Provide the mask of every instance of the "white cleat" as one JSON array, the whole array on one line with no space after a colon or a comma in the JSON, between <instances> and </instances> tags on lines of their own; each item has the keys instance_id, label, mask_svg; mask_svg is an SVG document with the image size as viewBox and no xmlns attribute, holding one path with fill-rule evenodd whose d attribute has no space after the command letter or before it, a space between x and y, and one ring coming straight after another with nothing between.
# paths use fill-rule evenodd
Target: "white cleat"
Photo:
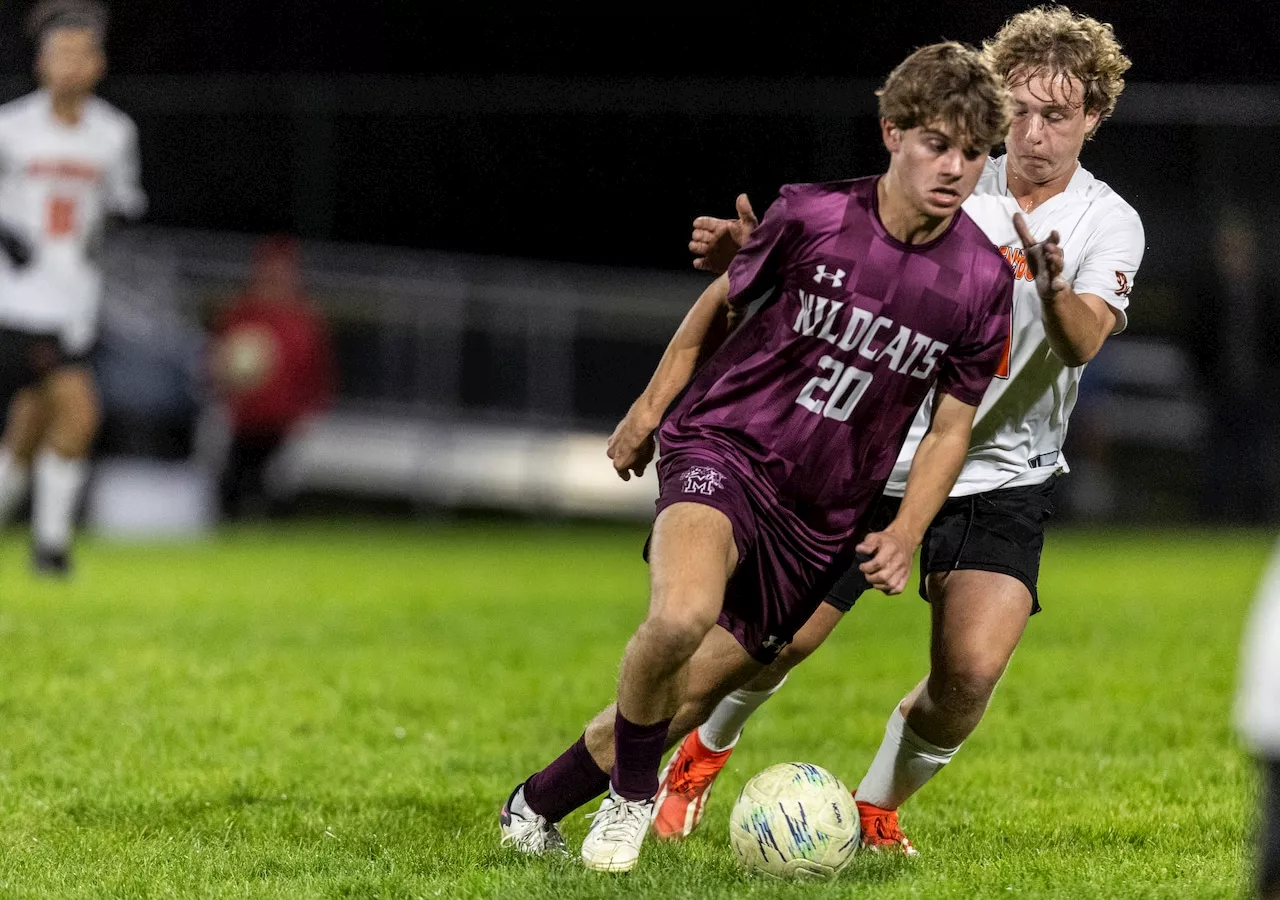
<instances>
[{"instance_id":1,"label":"white cleat","mask_svg":"<svg viewBox=\"0 0 1280 900\"><path fill-rule=\"evenodd\" d=\"M584 866L595 871L618 872L630 871L638 860L640 848L648 831L653 809L653 799L635 801L622 798L611 789L598 811L589 816L593 822L583 842L581 853Z\"/></svg>"},{"instance_id":2,"label":"white cleat","mask_svg":"<svg viewBox=\"0 0 1280 900\"><path fill-rule=\"evenodd\" d=\"M565 841L556 823L551 823L544 817L536 813L525 803L522 783L512 793L500 812L501 845L510 845L519 852L531 855L554 855L565 857L569 855Z\"/></svg>"}]
</instances>

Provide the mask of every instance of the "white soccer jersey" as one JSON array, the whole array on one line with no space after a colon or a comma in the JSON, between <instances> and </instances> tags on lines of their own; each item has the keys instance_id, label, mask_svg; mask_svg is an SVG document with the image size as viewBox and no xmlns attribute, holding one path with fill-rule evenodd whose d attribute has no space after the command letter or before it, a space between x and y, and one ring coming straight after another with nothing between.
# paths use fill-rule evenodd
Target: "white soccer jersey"
<instances>
[{"instance_id":1,"label":"white soccer jersey","mask_svg":"<svg viewBox=\"0 0 1280 900\"><path fill-rule=\"evenodd\" d=\"M1241 676L1236 708L1236 724L1243 738L1258 753L1270 758L1280 757L1280 545L1278 543L1259 590L1245 634L1241 665Z\"/></svg>"},{"instance_id":2,"label":"white soccer jersey","mask_svg":"<svg viewBox=\"0 0 1280 900\"><path fill-rule=\"evenodd\" d=\"M967 496L998 488L1035 485L1068 468L1062 449L1084 366L1069 368L1050 350L1042 317L1042 305L1010 218L1019 209L1008 192L1005 157L989 160L976 191L963 207L998 247L1015 271L1010 341L1000 372L992 382L977 411L970 450L951 496ZM1107 185L1079 166L1064 192L1049 199L1024 217L1037 241L1058 230L1064 257L1064 275L1077 293L1098 295L1117 313L1116 333L1126 326L1129 297L1146 244L1138 213ZM929 425L930 396L915 419L885 492L893 496L903 496L910 462Z\"/></svg>"},{"instance_id":3,"label":"white soccer jersey","mask_svg":"<svg viewBox=\"0 0 1280 900\"><path fill-rule=\"evenodd\" d=\"M0 107L0 217L33 244L33 259L25 269L0 271L0 325L29 331L61 334L69 351L82 352L92 341L96 330L102 278L99 264L90 257L109 214L133 218L144 212L146 200L138 181L136 128L130 118L98 97L87 100L80 123L70 127L55 119L49 94L39 90Z\"/></svg>"}]
</instances>

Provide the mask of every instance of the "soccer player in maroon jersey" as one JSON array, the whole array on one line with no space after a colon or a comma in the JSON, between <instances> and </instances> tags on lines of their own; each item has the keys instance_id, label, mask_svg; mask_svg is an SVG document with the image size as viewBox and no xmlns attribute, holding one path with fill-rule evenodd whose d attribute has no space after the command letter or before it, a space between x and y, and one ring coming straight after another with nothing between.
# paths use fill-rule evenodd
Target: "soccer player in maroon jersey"
<instances>
[{"instance_id":1,"label":"soccer player in maroon jersey","mask_svg":"<svg viewBox=\"0 0 1280 900\"><path fill-rule=\"evenodd\" d=\"M974 189L990 148L1002 139L1009 122L1008 91L975 49L944 42L918 50L893 71L879 92L882 136L891 160L885 175L823 184L786 186L727 271L702 294L678 330L648 386L610 438L608 453L621 478L642 474L660 442L660 494L648 554L651 571L651 608L623 654L616 705L602 712L567 752L514 789L499 815L504 841L527 853L565 852L556 822L605 789L609 790L581 850L585 865L601 871L626 871L635 864L649 822L671 718L688 690L701 679L736 687L773 660L822 600L842 565L865 553L862 569L873 586L894 594L905 586L913 553L965 460L974 412L999 362L1009 325L1013 276L998 251L959 206ZM867 523L919 405L936 384L932 427L919 448L899 513L884 530L871 534ZM697 368L729 314L770 293L772 297Z\"/></svg>"},{"instance_id":2,"label":"soccer player in maroon jersey","mask_svg":"<svg viewBox=\"0 0 1280 900\"><path fill-rule=\"evenodd\" d=\"M1145 236L1138 212L1079 163L1081 148L1116 107L1130 65L1109 25L1061 6L1041 6L1013 15L983 49L1011 91L1014 108L1004 156L991 160L966 208L1014 267L1013 323L1006 360L976 414L974 442L951 497L927 531L922 545L920 595L931 604L930 670L891 711L880 747L855 791L865 849L917 854L902 828L898 809L946 766L978 725L1031 616L1040 610L1037 580L1055 483L1068 470L1061 450L1084 366L1127 321L1129 298L1143 256ZM699 722L667 764L656 801L653 831L660 837L679 839L697 828L713 784L750 716L782 684L787 672L818 647L868 588L861 572L851 568L769 669L725 697L688 695L675 726ZM722 272L753 224L749 201L741 196L737 222L699 218L690 248L701 257L696 266ZM918 418L875 517L888 521L901 488L914 437L924 431ZM988 206L993 200L1016 204L1015 235L1008 234L1008 213Z\"/></svg>"}]
</instances>

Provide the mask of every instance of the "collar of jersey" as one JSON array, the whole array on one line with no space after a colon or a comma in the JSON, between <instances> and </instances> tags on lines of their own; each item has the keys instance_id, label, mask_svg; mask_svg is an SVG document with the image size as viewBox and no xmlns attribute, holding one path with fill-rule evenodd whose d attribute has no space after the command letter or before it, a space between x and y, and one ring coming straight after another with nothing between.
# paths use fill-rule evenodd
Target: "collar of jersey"
<instances>
[{"instance_id":1,"label":"collar of jersey","mask_svg":"<svg viewBox=\"0 0 1280 900\"><path fill-rule=\"evenodd\" d=\"M1063 193L1084 193L1088 191L1096 179L1083 165L1077 162L1077 167ZM1003 195L1009 195L1007 172L1007 153L995 159L996 173L996 186L999 193Z\"/></svg>"}]
</instances>

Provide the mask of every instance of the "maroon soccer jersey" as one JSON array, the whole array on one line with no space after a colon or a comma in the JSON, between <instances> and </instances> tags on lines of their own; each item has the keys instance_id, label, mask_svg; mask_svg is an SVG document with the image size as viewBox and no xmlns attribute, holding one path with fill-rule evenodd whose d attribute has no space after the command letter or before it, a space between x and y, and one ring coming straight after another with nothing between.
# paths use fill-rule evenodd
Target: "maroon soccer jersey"
<instances>
[{"instance_id":1,"label":"maroon soccer jersey","mask_svg":"<svg viewBox=\"0 0 1280 900\"><path fill-rule=\"evenodd\" d=\"M946 232L928 244L906 245L887 233L878 216L877 177L846 181L786 186L729 268L730 302L742 306L772 291L773 295L706 364L663 421L658 438L662 453L711 451L804 526L798 540L824 557L837 545L843 553L890 474L915 412L931 386L977 406L997 366L1008 334L1013 280L1009 266L974 222L959 211Z\"/></svg>"}]
</instances>

